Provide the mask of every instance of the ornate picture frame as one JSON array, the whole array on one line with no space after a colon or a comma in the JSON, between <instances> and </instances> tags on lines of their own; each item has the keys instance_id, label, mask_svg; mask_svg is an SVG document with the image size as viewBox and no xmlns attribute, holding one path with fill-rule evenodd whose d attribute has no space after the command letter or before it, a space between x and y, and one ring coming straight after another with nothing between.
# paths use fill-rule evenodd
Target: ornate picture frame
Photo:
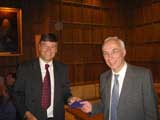
<instances>
[{"instance_id":1,"label":"ornate picture frame","mask_svg":"<svg viewBox=\"0 0 160 120\"><path fill-rule=\"evenodd\" d=\"M22 55L22 10L18 8L14 8L0 7L0 56L17 56Z\"/></svg>"}]
</instances>

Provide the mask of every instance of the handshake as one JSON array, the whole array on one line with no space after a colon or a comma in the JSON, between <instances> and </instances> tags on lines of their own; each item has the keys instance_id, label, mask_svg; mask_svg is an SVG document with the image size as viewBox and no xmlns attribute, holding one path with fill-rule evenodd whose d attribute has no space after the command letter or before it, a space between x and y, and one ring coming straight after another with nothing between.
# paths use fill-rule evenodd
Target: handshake
<instances>
[{"instance_id":1,"label":"handshake","mask_svg":"<svg viewBox=\"0 0 160 120\"><path fill-rule=\"evenodd\" d=\"M72 97L69 101L68 106L69 104L69 107L74 109L75 108L82 109L80 110L86 113L90 113L92 110L92 104L89 102L84 100L80 100L82 99L76 97Z\"/></svg>"}]
</instances>

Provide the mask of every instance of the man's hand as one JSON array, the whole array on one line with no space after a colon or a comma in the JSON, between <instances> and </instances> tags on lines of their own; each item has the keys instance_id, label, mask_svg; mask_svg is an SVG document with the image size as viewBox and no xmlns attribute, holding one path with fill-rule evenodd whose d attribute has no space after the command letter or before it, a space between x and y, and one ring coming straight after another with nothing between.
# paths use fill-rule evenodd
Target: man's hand
<instances>
[{"instance_id":1,"label":"man's hand","mask_svg":"<svg viewBox=\"0 0 160 120\"><path fill-rule=\"evenodd\" d=\"M92 110L92 104L90 102L86 101L83 101L79 103L84 105L80 108L83 112L87 113L90 113Z\"/></svg>"},{"instance_id":2,"label":"man's hand","mask_svg":"<svg viewBox=\"0 0 160 120\"><path fill-rule=\"evenodd\" d=\"M82 100L78 97L70 97L68 100L68 104L70 105L74 102Z\"/></svg>"},{"instance_id":3,"label":"man's hand","mask_svg":"<svg viewBox=\"0 0 160 120\"><path fill-rule=\"evenodd\" d=\"M31 112L27 111L26 110L25 115L26 120L38 120Z\"/></svg>"}]
</instances>

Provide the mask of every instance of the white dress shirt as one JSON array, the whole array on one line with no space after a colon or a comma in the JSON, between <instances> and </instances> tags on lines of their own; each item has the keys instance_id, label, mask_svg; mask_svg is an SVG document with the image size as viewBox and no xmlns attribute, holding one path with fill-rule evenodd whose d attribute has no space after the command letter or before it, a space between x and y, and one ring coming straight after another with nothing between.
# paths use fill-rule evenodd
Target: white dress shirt
<instances>
[{"instance_id":1,"label":"white dress shirt","mask_svg":"<svg viewBox=\"0 0 160 120\"><path fill-rule=\"evenodd\" d=\"M125 76L127 68L127 64L125 61L124 65L121 70L117 73L116 73L112 71L112 77L111 84L110 97L110 108L109 112L110 110L109 115L109 120L110 120L111 110L111 106L112 96L112 92L113 86L115 81L113 80L115 79L114 76L116 74L120 76L118 76L119 90L119 96L120 96L123 84L123 83Z\"/></svg>"},{"instance_id":2,"label":"white dress shirt","mask_svg":"<svg viewBox=\"0 0 160 120\"><path fill-rule=\"evenodd\" d=\"M40 58L39 57L41 71L42 77L42 81L43 83L46 72L45 65L46 64L50 65L49 66L48 71L49 69L51 84L51 103L47 110L47 116L48 118L53 117L54 117L53 113L54 99L54 75L53 62L52 61L48 63L46 63Z\"/></svg>"}]
</instances>

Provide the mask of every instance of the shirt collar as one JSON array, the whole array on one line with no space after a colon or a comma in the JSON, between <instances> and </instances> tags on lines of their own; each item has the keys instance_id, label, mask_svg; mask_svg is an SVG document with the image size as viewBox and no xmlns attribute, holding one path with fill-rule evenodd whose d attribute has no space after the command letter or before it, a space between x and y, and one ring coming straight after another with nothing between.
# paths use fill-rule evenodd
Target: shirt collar
<instances>
[{"instance_id":1,"label":"shirt collar","mask_svg":"<svg viewBox=\"0 0 160 120\"><path fill-rule=\"evenodd\" d=\"M47 63L41 58L39 58L40 64L40 65L45 66L45 64L48 64L49 66L53 65L53 61L51 61Z\"/></svg>"},{"instance_id":2,"label":"shirt collar","mask_svg":"<svg viewBox=\"0 0 160 120\"><path fill-rule=\"evenodd\" d=\"M119 72L118 73L114 73L116 72L112 71L113 74L118 74L121 75L125 73L127 69L127 63L125 62L123 66Z\"/></svg>"}]
</instances>

